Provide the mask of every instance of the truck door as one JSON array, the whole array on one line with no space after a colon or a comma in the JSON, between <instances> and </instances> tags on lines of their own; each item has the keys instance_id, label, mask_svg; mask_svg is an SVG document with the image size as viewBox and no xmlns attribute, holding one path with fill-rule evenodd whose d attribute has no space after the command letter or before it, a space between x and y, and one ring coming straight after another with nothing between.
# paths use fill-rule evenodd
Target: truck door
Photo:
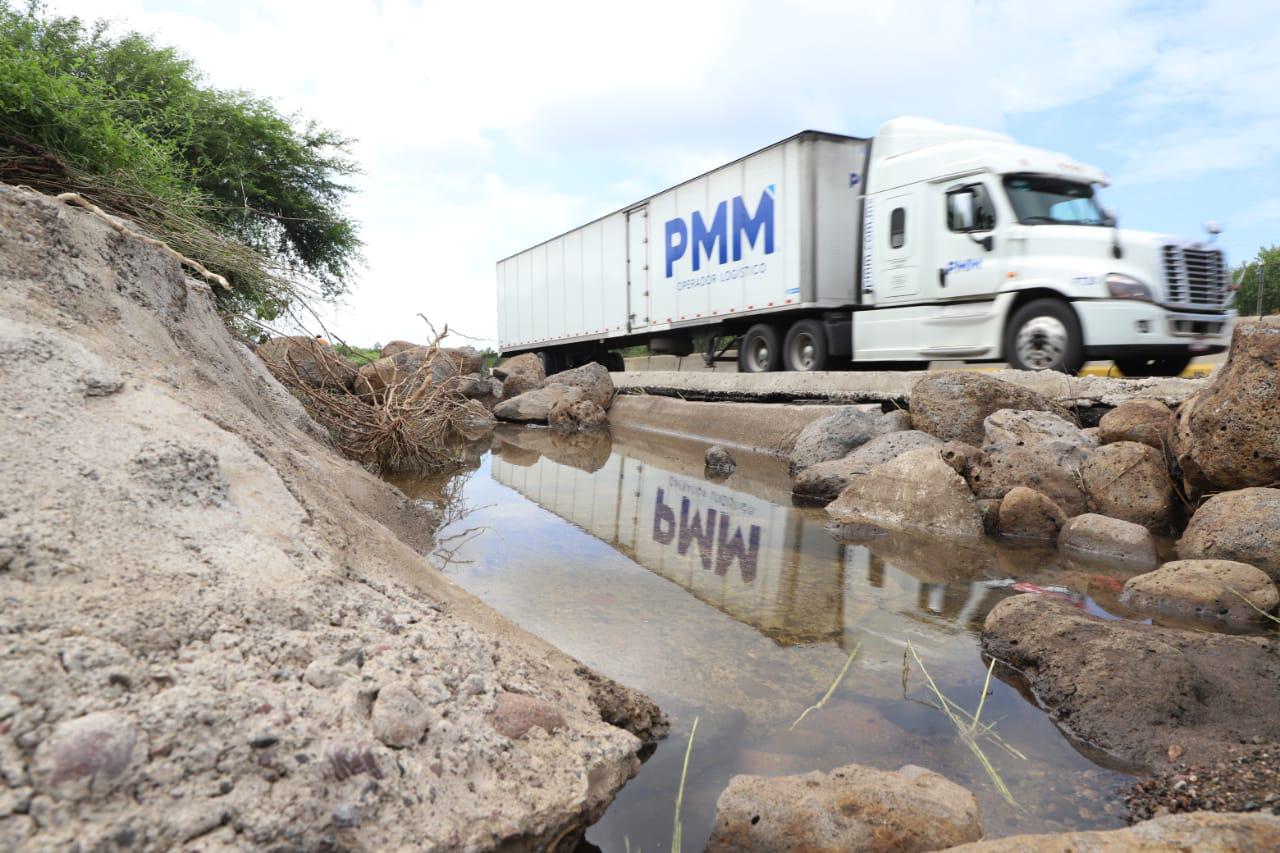
<instances>
[{"instance_id":1,"label":"truck door","mask_svg":"<svg viewBox=\"0 0 1280 853\"><path fill-rule=\"evenodd\" d=\"M992 191L980 177L972 177L937 187L938 191L930 203L932 248L927 266L933 273L931 296L939 300L968 299L983 296L994 296L1002 287L1005 270L1002 247L993 235L999 224ZM992 249L988 251L979 241L990 238Z\"/></svg>"},{"instance_id":2,"label":"truck door","mask_svg":"<svg viewBox=\"0 0 1280 853\"><path fill-rule=\"evenodd\" d=\"M873 256L876 304L897 304L918 296L920 292L918 263L921 226L915 190L876 200L877 233Z\"/></svg>"},{"instance_id":3,"label":"truck door","mask_svg":"<svg viewBox=\"0 0 1280 853\"><path fill-rule=\"evenodd\" d=\"M628 329L632 330L650 325L650 310L648 212L646 205L627 211L627 259Z\"/></svg>"}]
</instances>

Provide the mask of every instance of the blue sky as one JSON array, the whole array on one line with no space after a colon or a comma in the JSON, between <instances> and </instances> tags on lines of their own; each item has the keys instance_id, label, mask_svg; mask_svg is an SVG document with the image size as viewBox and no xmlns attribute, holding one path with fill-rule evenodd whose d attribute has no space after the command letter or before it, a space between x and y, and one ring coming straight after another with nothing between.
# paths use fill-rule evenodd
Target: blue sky
<instances>
[{"instance_id":1,"label":"blue sky","mask_svg":"<svg viewBox=\"0 0 1280 853\"><path fill-rule=\"evenodd\" d=\"M349 208L361 222L367 262L345 303L327 313L336 331L356 344L424 336L417 311L485 341L494 338L494 260L713 166L808 127L867 136L884 120L903 113L1004 131L1025 143L1058 150L1105 169L1114 181L1103 197L1128 227L1196 236L1206 218L1223 224L1222 242L1236 262L1280 241L1280 23L1272 3L1208 0L1163 3L1084 0L1067 4L949 0L945 2L808 0L788 2L502 3L471 4L376 0L51 0L52 9L148 32L194 58L214 85L254 90L356 138L364 172Z\"/></svg>"}]
</instances>

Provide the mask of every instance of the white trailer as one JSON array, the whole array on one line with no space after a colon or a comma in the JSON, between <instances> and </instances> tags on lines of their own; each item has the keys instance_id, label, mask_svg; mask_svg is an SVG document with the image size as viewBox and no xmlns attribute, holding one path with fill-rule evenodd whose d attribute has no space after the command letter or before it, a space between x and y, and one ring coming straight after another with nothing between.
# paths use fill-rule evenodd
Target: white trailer
<instances>
[{"instance_id":1,"label":"white trailer","mask_svg":"<svg viewBox=\"0 0 1280 853\"><path fill-rule=\"evenodd\" d=\"M645 343L654 352L687 354L702 346L709 360L735 342L741 371L818 370L855 363L873 366L917 366L935 359L1008 362L1025 369L1077 370L1086 359L1114 359L1127 375L1176 375L1195 354L1225 350L1233 323L1226 258L1214 244L1121 229L1098 201L1096 190L1108 182L1103 172L1053 152L1022 146L999 134L904 117L886 123L872 140L808 130L505 259L497 265L500 346L504 354L538 351L552 370L595 359L620 368L616 348Z\"/></svg>"}]
</instances>

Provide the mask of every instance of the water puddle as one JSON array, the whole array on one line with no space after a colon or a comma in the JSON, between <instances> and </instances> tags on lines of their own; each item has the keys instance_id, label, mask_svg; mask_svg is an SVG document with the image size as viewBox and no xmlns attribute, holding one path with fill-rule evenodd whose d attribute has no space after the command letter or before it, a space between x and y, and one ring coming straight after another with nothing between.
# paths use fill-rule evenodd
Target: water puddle
<instances>
[{"instance_id":1,"label":"water puddle","mask_svg":"<svg viewBox=\"0 0 1280 853\"><path fill-rule=\"evenodd\" d=\"M913 665L904 682L904 652L909 641L946 697L973 711L988 671L978 643L983 618L1001 598L1024 590L1059 596L1102 616L1124 613L1116 601L1125 573L1062 563L1053 555L997 548L969 550L883 536L856 543L836 541L821 510L792 507L784 464L770 457L739 457L739 469L723 483L704 478L701 444L621 430L602 438L562 438L540 429L502 430L475 470L452 481L393 480L412 497L437 498L442 488L460 491L471 511L443 532L451 559L446 571L461 585L516 622L616 680L648 693L672 716L672 731L586 838L603 850L666 850L671 846L673 809L688 733L699 719L681 814L685 850L700 850L711 830L716 799L734 773L791 774L858 763L889 769L915 763L939 772L976 793L987 835L1121 826L1123 809L1113 793L1130 779L1059 733L1043 711L1015 688L994 678L981 715L1013 752L988 737L979 742L1017 803L1010 806L943 712L919 669ZM826 692L856 646L858 655L825 707L792 724Z\"/></svg>"}]
</instances>

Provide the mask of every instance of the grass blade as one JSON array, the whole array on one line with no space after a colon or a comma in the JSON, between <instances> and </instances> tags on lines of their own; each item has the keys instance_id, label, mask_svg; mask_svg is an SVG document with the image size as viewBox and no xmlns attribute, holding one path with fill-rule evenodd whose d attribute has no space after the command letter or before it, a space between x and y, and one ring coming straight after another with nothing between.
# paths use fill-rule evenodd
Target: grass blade
<instances>
[{"instance_id":1,"label":"grass blade","mask_svg":"<svg viewBox=\"0 0 1280 853\"><path fill-rule=\"evenodd\" d=\"M843 680L861 647L863 641L859 640L848 657L842 669L817 704L807 707L803 712L790 726L788 730L794 730L799 723L803 721L808 714L822 708L834 693L838 686Z\"/></svg>"},{"instance_id":2,"label":"grass blade","mask_svg":"<svg viewBox=\"0 0 1280 853\"><path fill-rule=\"evenodd\" d=\"M672 853L681 853L682 829L680 817L689 763L699 718L695 717L690 733L685 753L675 806L673 824Z\"/></svg>"}]
</instances>

